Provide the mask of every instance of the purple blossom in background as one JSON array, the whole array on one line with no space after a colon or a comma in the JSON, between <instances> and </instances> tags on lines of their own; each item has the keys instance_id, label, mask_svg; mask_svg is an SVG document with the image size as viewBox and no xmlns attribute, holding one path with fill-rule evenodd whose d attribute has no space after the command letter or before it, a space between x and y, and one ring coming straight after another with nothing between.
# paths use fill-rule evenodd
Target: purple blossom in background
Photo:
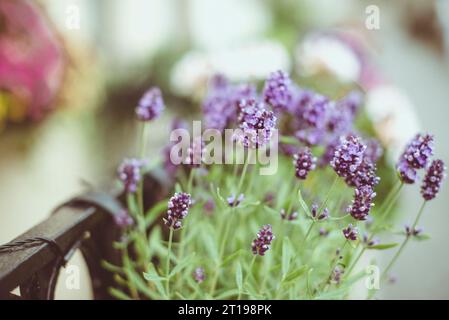
<instances>
[{"instance_id":1,"label":"purple blossom in background","mask_svg":"<svg viewBox=\"0 0 449 320\"><path fill-rule=\"evenodd\" d=\"M403 228L405 228L405 233L407 237L413 236L417 236L422 233L423 229L418 227L413 228L413 229L408 225L407 225Z\"/></svg>"},{"instance_id":2,"label":"purple blossom in background","mask_svg":"<svg viewBox=\"0 0 449 320\"><path fill-rule=\"evenodd\" d=\"M343 233L344 237L348 240L354 241L357 240L358 233L358 229L351 224L349 224L347 228L343 229Z\"/></svg>"},{"instance_id":3,"label":"purple blossom in background","mask_svg":"<svg viewBox=\"0 0 449 320\"><path fill-rule=\"evenodd\" d=\"M342 109L347 110L352 114L352 118L354 119L358 112L362 104L363 100L363 96L361 92L359 91L354 90L350 92L346 95L346 96L338 101L337 100L337 105L339 109Z\"/></svg>"},{"instance_id":4,"label":"purple blossom in background","mask_svg":"<svg viewBox=\"0 0 449 320\"><path fill-rule=\"evenodd\" d=\"M215 201L214 203L213 199L208 199L205 203L203 208L204 208L206 215L211 216L213 212L215 209Z\"/></svg>"},{"instance_id":5,"label":"purple blossom in background","mask_svg":"<svg viewBox=\"0 0 449 320\"><path fill-rule=\"evenodd\" d=\"M308 173L316 168L316 159L311 152L310 148L306 147L302 149L297 153L293 155L293 164L295 168L295 174L298 179L305 180L307 177Z\"/></svg>"},{"instance_id":6,"label":"purple blossom in background","mask_svg":"<svg viewBox=\"0 0 449 320\"><path fill-rule=\"evenodd\" d=\"M280 71L272 72L266 81L263 91L263 95L264 101L268 104L272 106L273 110L278 111L287 111L289 108L292 101L291 80L288 74L284 72L279 70Z\"/></svg>"},{"instance_id":7,"label":"purple blossom in background","mask_svg":"<svg viewBox=\"0 0 449 320\"><path fill-rule=\"evenodd\" d=\"M303 120L310 126L316 128L324 129L326 125L327 115L328 110L331 108L329 99L319 94L315 94L305 106L301 115Z\"/></svg>"},{"instance_id":8,"label":"purple blossom in background","mask_svg":"<svg viewBox=\"0 0 449 320\"><path fill-rule=\"evenodd\" d=\"M364 159L366 159L370 162L374 164L382 157L383 153L383 149L379 141L380 140L378 140L374 138L370 138L372 139L365 139L364 143L367 147L364 154Z\"/></svg>"},{"instance_id":9,"label":"purple blossom in background","mask_svg":"<svg viewBox=\"0 0 449 320\"><path fill-rule=\"evenodd\" d=\"M327 144L325 150L323 154L319 160L319 165L320 167L324 167L329 164L333 160L335 153L335 152L340 145L340 139L338 138L334 138Z\"/></svg>"},{"instance_id":10,"label":"purple blossom in background","mask_svg":"<svg viewBox=\"0 0 449 320\"><path fill-rule=\"evenodd\" d=\"M194 280L198 283L202 283L205 279L205 271L202 267L197 267L193 273L193 276Z\"/></svg>"},{"instance_id":11,"label":"purple blossom in background","mask_svg":"<svg viewBox=\"0 0 449 320\"><path fill-rule=\"evenodd\" d=\"M363 236L363 243L367 246L369 247L374 246L378 244L379 244L380 241L376 238L371 239L371 240L369 239L367 234L365 233Z\"/></svg>"},{"instance_id":12,"label":"purple blossom in background","mask_svg":"<svg viewBox=\"0 0 449 320\"><path fill-rule=\"evenodd\" d=\"M326 229L322 227L319 229L319 235L325 237L329 235L329 231Z\"/></svg>"},{"instance_id":13,"label":"purple blossom in background","mask_svg":"<svg viewBox=\"0 0 449 320\"><path fill-rule=\"evenodd\" d=\"M272 232L272 228L271 225L264 225L261 229L257 235L256 239L252 242L252 251L254 255L257 255L264 256L266 251L269 250L271 242L275 239L275 237Z\"/></svg>"},{"instance_id":14,"label":"purple blossom in background","mask_svg":"<svg viewBox=\"0 0 449 320\"><path fill-rule=\"evenodd\" d=\"M134 224L132 217L131 217L126 209L122 209L120 212L114 215L114 221L116 225L122 228L125 228Z\"/></svg>"},{"instance_id":15,"label":"purple blossom in background","mask_svg":"<svg viewBox=\"0 0 449 320\"><path fill-rule=\"evenodd\" d=\"M192 142L188 149L187 150L187 156L184 160L184 164L185 164L193 168L199 168L204 158L205 148L205 144L201 136L199 137L194 137Z\"/></svg>"},{"instance_id":16,"label":"purple blossom in background","mask_svg":"<svg viewBox=\"0 0 449 320\"><path fill-rule=\"evenodd\" d=\"M217 76L212 79L208 94L203 103L203 111L206 128L212 128L221 131L232 126L237 121L237 113L238 103L243 99L250 99L258 97L255 85L246 84L232 85L222 76Z\"/></svg>"},{"instance_id":17,"label":"purple blossom in background","mask_svg":"<svg viewBox=\"0 0 449 320\"><path fill-rule=\"evenodd\" d=\"M336 266L338 267L335 267L332 273L331 280L333 282L337 284L339 284L341 280L341 278L344 272L344 269L340 268L342 267Z\"/></svg>"},{"instance_id":18,"label":"purple blossom in background","mask_svg":"<svg viewBox=\"0 0 449 320\"><path fill-rule=\"evenodd\" d=\"M138 104L135 111L138 119L142 121L150 121L160 116L164 108L164 103L160 89L156 87L152 87L147 91L143 95Z\"/></svg>"},{"instance_id":19,"label":"purple blossom in background","mask_svg":"<svg viewBox=\"0 0 449 320\"><path fill-rule=\"evenodd\" d=\"M144 161L132 158L133 159L126 159L122 162L118 168L118 177L122 182L124 186L126 192L131 193L136 192L138 184L141 179L141 169L144 164Z\"/></svg>"},{"instance_id":20,"label":"purple blossom in background","mask_svg":"<svg viewBox=\"0 0 449 320\"><path fill-rule=\"evenodd\" d=\"M330 163L333 168L337 174L341 177L346 178L354 176L357 169L362 163L363 158L366 147L362 142L360 138L353 135L350 135L342 139L340 144L335 151L334 156Z\"/></svg>"},{"instance_id":21,"label":"purple blossom in background","mask_svg":"<svg viewBox=\"0 0 449 320\"><path fill-rule=\"evenodd\" d=\"M239 126L242 132L238 137L245 147L256 149L266 144L270 141L277 120L273 112L266 110L264 104L253 99L241 100L239 104L239 114L238 118Z\"/></svg>"},{"instance_id":22,"label":"purple blossom in background","mask_svg":"<svg viewBox=\"0 0 449 320\"><path fill-rule=\"evenodd\" d=\"M233 207L237 207L244 199L245 197L243 193L242 192L236 200L236 198L234 194L233 194L227 198L227 203L228 201L229 206Z\"/></svg>"},{"instance_id":23,"label":"purple blossom in background","mask_svg":"<svg viewBox=\"0 0 449 320\"><path fill-rule=\"evenodd\" d=\"M170 228L176 230L182 227L182 220L187 216L189 209L192 204L192 200L190 194L182 192L180 193L175 193L170 199L168 203L168 207L167 214L166 218L163 219L165 224Z\"/></svg>"},{"instance_id":24,"label":"purple blossom in background","mask_svg":"<svg viewBox=\"0 0 449 320\"><path fill-rule=\"evenodd\" d=\"M441 160L434 160L429 167L423 181L421 188L421 193L423 197L426 201L432 200L438 194L441 187L442 182L445 177L445 170L446 170L444 162Z\"/></svg>"},{"instance_id":25,"label":"purple blossom in background","mask_svg":"<svg viewBox=\"0 0 449 320\"><path fill-rule=\"evenodd\" d=\"M327 219L329 215L329 211L328 208L324 208L321 212L318 212L319 208L320 207L316 204L312 204L311 209L311 214L313 219L322 220L323 220Z\"/></svg>"},{"instance_id":26,"label":"purple blossom in background","mask_svg":"<svg viewBox=\"0 0 449 320\"><path fill-rule=\"evenodd\" d=\"M348 207L347 212L350 213L353 218L357 220L366 220L372 206L374 206L373 200L376 195L371 186L367 185L363 185L354 189L354 198L351 205Z\"/></svg>"},{"instance_id":27,"label":"purple blossom in background","mask_svg":"<svg viewBox=\"0 0 449 320\"><path fill-rule=\"evenodd\" d=\"M281 209L280 212L281 219L284 220L292 221L297 219L298 217L298 212L294 211L295 212L288 213L283 209Z\"/></svg>"},{"instance_id":28,"label":"purple blossom in background","mask_svg":"<svg viewBox=\"0 0 449 320\"><path fill-rule=\"evenodd\" d=\"M270 192L269 192L265 194L264 198L264 202L268 205L270 206L273 205L275 198L275 197L274 193Z\"/></svg>"}]
</instances>

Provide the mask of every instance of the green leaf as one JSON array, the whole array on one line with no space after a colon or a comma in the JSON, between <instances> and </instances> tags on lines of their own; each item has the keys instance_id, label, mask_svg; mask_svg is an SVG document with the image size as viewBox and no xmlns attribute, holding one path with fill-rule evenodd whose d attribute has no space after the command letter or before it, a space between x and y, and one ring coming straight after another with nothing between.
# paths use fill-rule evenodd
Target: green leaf
<instances>
[{"instance_id":1,"label":"green leaf","mask_svg":"<svg viewBox=\"0 0 449 320\"><path fill-rule=\"evenodd\" d=\"M216 297L213 298L216 300L221 300L230 298L238 295L239 294L239 290L235 289L230 289L232 290L228 290L224 291L216 296Z\"/></svg>"},{"instance_id":2,"label":"green leaf","mask_svg":"<svg viewBox=\"0 0 449 320\"><path fill-rule=\"evenodd\" d=\"M309 266L303 265L305 266L302 266L297 269L290 272L284 277L283 282L287 283L288 282L295 280L301 276L307 271L308 267Z\"/></svg>"},{"instance_id":3,"label":"green leaf","mask_svg":"<svg viewBox=\"0 0 449 320\"><path fill-rule=\"evenodd\" d=\"M369 246L368 245L367 249L380 250L386 250L397 246L400 243L389 243L387 244L380 244Z\"/></svg>"},{"instance_id":4,"label":"green leaf","mask_svg":"<svg viewBox=\"0 0 449 320\"><path fill-rule=\"evenodd\" d=\"M167 209L167 199L164 199L156 204L149 210L147 212L145 216L145 225L146 227L150 226L165 209Z\"/></svg>"},{"instance_id":5,"label":"green leaf","mask_svg":"<svg viewBox=\"0 0 449 320\"><path fill-rule=\"evenodd\" d=\"M238 257L242 254L246 252L245 250L241 249L224 258L222 264L221 262L221 267L222 267L233 261L234 259Z\"/></svg>"},{"instance_id":6,"label":"green leaf","mask_svg":"<svg viewBox=\"0 0 449 320\"><path fill-rule=\"evenodd\" d=\"M310 217L312 216L309 209L302 196L301 191L302 190L298 189L298 199L300 203L301 206L307 215Z\"/></svg>"},{"instance_id":7,"label":"green leaf","mask_svg":"<svg viewBox=\"0 0 449 320\"><path fill-rule=\"evenodd\" d=\"M116 266L105 260L102 260L101 263L102 267L111 272L122 274L123 274L123 269L121 268L122 267Z\"/></svg>"},{"instance_id":8,"label":"green leaf","mask_svg":"<svg viewBox=\"0 0 449 320\"><path fill-rule=\"evenodd\" d=\"M237 264L236 273L236 283L240 293L241 289L242 291L243 283L242 268L240 262Z\"/></svg>"},{"instance_id":9,"label":"green leaf","mask_svg":"<svg viewBox=\"0 0 449 320\"><path fill-rule=\"evenodd\" d=\"M290 242L287 236L283 239L282 248L282 275L284 278L290 268L290 263L292 255L292 253L290 247Z\"/></svg>"},{"instance_id":10,"label":"green leaf","mask_svg":"<svg viewBox=\"0 0 449 320\"><path fill-rule=\"evenodd\" d=\"M418 235L413 237L414 240L420 241L429 240L431 237L429 235L423 234L422 235Z\"/></svg>"},{"instance_id":11,"label":"green leaf","mask_svg":"<svg viewBox=\"0 0 449 320\"><path fill-rule=\"evenodd\" d=\"M173 276L181 271L190 264L192 260L195 255L195 253L192 254L186 257L176 265L170 273L169 276L169 278L173 277Z\"/></svg>"},{"instance_id":12,"label":"green leaf","mask_svg":"<svg viewBox=\"0 0 449 320\"><path fill-rule=\"evenodd\" d=\"M158 292L165 298L166 294L163 286L162 283L163 280L166 280L166 278L160 277L157 272L156 268L154 267L153 263L149 263L147 272L143 274L143 275L147 281L149 281L154 284Z\"/></svg>"},{"instance_id":13,"label":"green leaf","mask_svg":"<svg viewBox=\"0 0 449 320\"><path fill-rule=\"evenodd\" d=\"M133 299L124 293L124 292L112 287L110 288L108 288L108 290L109 294L113 296L118 299L123 300L131 300Z\"/></svg>"},{"instance_id":14,"label":"green leaf","mask_svg":"<svg viewBox=\"0 0 449 320\"><path fill-rule=\"evenodd\" d=\"M291 136L287 136L281 135L280 138L280 142L284 144L298 145L298 139L295 139L297 138Z\"/></svg>"}]
</instances>

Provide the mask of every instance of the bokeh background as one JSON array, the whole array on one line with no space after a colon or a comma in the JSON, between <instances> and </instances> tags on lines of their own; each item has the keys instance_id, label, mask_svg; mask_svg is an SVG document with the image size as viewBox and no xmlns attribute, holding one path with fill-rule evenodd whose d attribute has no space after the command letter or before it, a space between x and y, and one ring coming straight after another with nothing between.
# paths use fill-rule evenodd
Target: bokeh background
<instances>
[{"instance_id":1,"label":"bokeh background","mask_svg":"<svg viewBox=\"0 0 449 320\"><path fill-rule=\"evenodd\" d=\"M367 93L367 106L373 119L388 119L378 131L397 149L418 130L430 131L436 135L436 155L449 162L449 109L449 1L399 0L395 1L331 0L96 0L0 0L0 243L7 242L45 218L60 203L81 192L89 185L102 186L111 184L117 163L135 146L135 129L132 111L141 93L150 85L157 84L163 89L169 109L154 125L147 156L157 156L168 137L169 120L175 113L188 116L197 110L206 79L214 72L222 72L234 80L263 79L269 72L279 68L307 76L332 75L332 81L343 83L358 82ZM448 203L449 188L445 185L440 196L429 205L421 224L431 237L430 241L411 243L394 269L397 282L382 287L380 297L398 299L449 299ZM82 278L80 290L69 290L61 280L57 290L57 299L90 299L91 295L83 261L78 255L70 262L81 267ZM400 204L398 223L410 222L421 202L418 188L406 188ZM370 30L365 23L370 14L370 4L379 9L379 28ZM381 264L390 259L388 253L377 258ZM335 34L345 34L343 43Z\"/></svg>"}]
</instances>

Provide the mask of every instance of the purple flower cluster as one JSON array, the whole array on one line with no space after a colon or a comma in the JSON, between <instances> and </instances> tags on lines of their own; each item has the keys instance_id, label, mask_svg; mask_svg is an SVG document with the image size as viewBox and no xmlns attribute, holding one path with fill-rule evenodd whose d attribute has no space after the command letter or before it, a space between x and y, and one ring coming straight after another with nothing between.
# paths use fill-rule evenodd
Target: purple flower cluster
<instances>
[{"instance_id":1,"label":"purple flower cluster","mask_svg":"<svg viewBox=\"0 0 449 320\"><path fill-rule=\"evenodd\" d=\"M364 154L366 147L361 141L361 139L353 135L350 135L342 139L340 144L337 148L334 154L334 158L329 162L339 176L345 178L350 178L355 176L357 170L362 163Z\"/></svg>"},{"instance_id":2,"label":"purple flower cluster","mask_svg":"<svg viewBox=\"0 0 449 320\"><path fill-rule=\"evenodd\" d=\"M415 227L413 228L407 225L403 228L405 228L405 234L407 237L416 236L417 236L423 232L423 229L421 228Z\"/></svg>"},{"instance_id":3,"label":"purple flower cluster","mask_svg":"<svg viewBox=\"0 0 449 320\"><path fill-rule=\"evenodd\" d=\"M371 247L376 245L379 244L380 241L376 238L370 239L366 233L365 233L362 240L364 244L368 247Z\"/></svg>"},{"instance_id":4,"label":"purple flower cluster","mask_svg":"<svg viewBox=\"0 0 449 320\"><path fill-rule=\"evenodd\" d=\"M363 185L354 189L354 198L351 205L348 207L347 212L350 213L353 218L357 220L366 220L370 210L374 205L373 200L376 195L371 186L367 185Z\"/></svg>"},{"instance_id":5,"label":"purple flower cluster","mask_svg":"<svg viewBox=\"0 0 449 320\"><path fill-rule=\"evenodd\" d=\"M144 93L137 106L135 110L138 119L142 121L150 121L160 116L164 108L164 103L160 89L156 87L152 87Z\"/></svg>"},{"instance_id":6,"label":"purple flower cluster","mask_svg":"<svg viewBox=\"0 0 449 320\"><path fill-rule=\"evenodd\" d=\"M228 205L232 207L236 207L243 201L245 197L243 193L241 193L238 197L238 198L233 194L227 198Z\"/></svg>"},{"instance_id":7,"label":"purple flower cluster","mask_svg":"<svg viewBox=\"0 0 449 320\"><path fill-rule=\"evenodd\" d=\"M192 203L191 195L186 193L182 192L180 193L175 193L170 199L168 203L167 217L163 219L165 224L170 228L176 230L182 227L182 221L187 215L190 207Z\"/></svg>"},{"instance_id":8,"label":"purple flower cluster","mask_svg":"<svg viewBox=\"0 0 449 320\"><path fill-rule=\"evenodd\" d=\"M216 129L222 131L226 128L228 128L236 122L237 118L237 113L238 103L243 99L252 99L257 97L256 87L248 84L232 85L222 76L218 75L212 79L208 94L203 104L203 111L206 128Z\"/></svg>"},{"instance_id":9,"label":"purple flower cluster","mask_svg":"<svg viewBox=\"0 0 449 320\"><path fill-rule=\"evenodd\" d=\"M307 177L308 173L316 168L316 157L314 157L310 149L311 148L306 147L302 149L297 153L293 155L293 162L295 169L295 174L298 179L305 180Z\"/></svg>"},{"instance_id":10,"label":"purple flower cluster","mask_svg":"<svg viewBox=\"0 0 449 320\"><path fill-rule=\"evenodd\" d=\"M272 106L273 110L278 111L287 111L290 106L292 101L291 80L288 74L284 72L279 70L271 73L269 77L266 81L263 91L263 95L264 101L268 104Z\"/></svg>"},{"instance_id":11,"label":"purple flower cluster","mask_svg":"<svg viewBox=\"0 0 449 320\"><path fill-rule=\"evenodd\" d=\"M424 199L427 201L431 200L436 197L441 187L442 182L445 177L445 170L446 170L444 162L441 160L434 160L429 167L425 176L423 183L421 187L421 193Z\"/></svg>"},{"instance_id":12,"label":"purple flower cluster","mask_svg":"<svg viewBox=\"0 0 449 320\"><path fill-rule=\"evenodd\" d=\"M259 102L254 99L244 100L246 99L240 101L238 108L239 110L239 114L238 118L239 126L242 132L237 136L245 147L256 149L266 144L270 141L272 135L275 128L276 121L276 117L273 112L266 109L263 102Z\"/></svg>"},{"instance_id":13,"label":"purple flower cluster","mask_svg":"<svg viewBox=\"0 0 449 320\"><path fill-rule=\"evenodd\" d=\"M413 184L417 179L417 170L427 167L430 158L433 154L433 136L428 134L423 135L418 133L409 143L406 147L399 160L397 167L401 180L405 183L409 184Z\"/></svg>"},{"instance_id":14,"label":"purple flower cluster","mask_svg":"<svg viewBox=\"0 0 449 320\"><path fill-rule=\"evenodd\" d=\"M355 174L345 177L345 181L349 186L354 187L359 187L367 185L373 188L379 183L380 179L376 174L377 169L375 164L369 160L365 154L363 161L354 173Z\"/></svg>"},{"instance_id":15,"label":"purple flower cluster","mask_svg":"<svg viewBox=\"0 0 449 320\"><path fill-rule=\"evenodd\" d=\"M131 217L126 209L124 209L115 215L114 216L114 221L118 227L119 226L121 228L125 228L134 224L132 217Z\"/></svg>"},{"instance_id":16,"label":"purple flower cluster","mask_svg":"<svg viewBox=\"0 0 449 320\"><path fill-rule=\"evenodd\" d=\"M349 224L346 228L342 230L344 237L348 240L354 241L357 240L358 233L358 229L351 224Z\"/></svg>"},{"instance_id":17,"label":"purple flower cluster","mask_svg":"<svg viewBox=\"0 0 449 320\"><path fill-rule=\"evenodd\" d=\"M329 214L329 212L328 208L324 208L321 212L318 212L319 208L320 207L316 204L312 204L311 209L311 214L313 219L320 220L324 220L328 218Z\"/></svg>"},{"instance_id":18,"label":"purple flower cluster","mask_svg":"<svg viewBox=\"0 0 449 320\"><path fill-rule=\"evenodd\" d=\"M297 219L298 217L298 212L294 211L294 212L287 213L285 209L281 209L280 211L280 215L282 220L292 221Z\"/></svg>"},{"instance_id":19,"label":"purple flower cluster","mask_svg":"<svg viewBox=\"0 0 449 320\"><path fill-rule=\"evenodd\" d=\"M252 251L254 255L257 255L264 256L266 251L269 250L270 245L272 241L276 238L273 234L271 225L264 225L261 229L257 235L256 239L252 241Z\"/></svg>"},{"instance_id":20,"label":"purple flower cluster","mask_svg":"<svg viewBox=\"0 0 449 320\"><path fill-rule=\"evenodd\" d=\"M198 283L202 283L205 279L205 271L202 267L197 267L193 273L193 276L194 280Z\"/></svg>"},{"instance_id":21,"label":"purple flower cluster","mask_svg":"<svg viewBox=\"0 0 449 320\"><path fill-rule=\"evenodd\" d=\"M141 169L144 164L144 161L137 159L126 159L122 162L118 168L118 177L124 185L125 191L129 193L133 193L136 192L138 184L141 179Z\"/></svg>"}]
</instances>

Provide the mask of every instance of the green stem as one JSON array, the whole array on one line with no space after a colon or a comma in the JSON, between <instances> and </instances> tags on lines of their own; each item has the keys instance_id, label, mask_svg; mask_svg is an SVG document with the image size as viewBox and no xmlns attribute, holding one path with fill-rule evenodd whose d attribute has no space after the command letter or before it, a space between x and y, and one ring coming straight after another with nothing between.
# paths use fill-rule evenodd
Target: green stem
<instances>
[{"instance_id":1,"label":"green stem","mask_svg":"<svg viewBox=\"0 0 449 320\"><path fill-rule=\"evenodd\" d=\"M339 176L336 176L331 186L328 191L324 201L321 205L318 211L317 216L319 216L325 208L328 201L338 181Z\"/></svg>"},{"instance_id":2,"label":"green stem","mask_svg":"<svg viewBox=\"0 0 449 320\"><path fill-rule=\"evenodd\" d=\"M346 246L348 242L348 241L346 238L345 241L343 245L342 245L339 253L335 258L332 264L330 272L328 276L323 284L323 288L321 289L324 291L328 291L324 289L326 289L326 285L329 283L332 278L333 273L339 261L344 249Z\"/></svg>"},{"instance_id":3,"label":"green stem","mask_svg":"<svg viewBox=\"0 0 449 320\"><path fill-rule=\"evenodd\" d=\"M395 255L392 259L388 265L384 270L381 277L382 279L386 277L389 271L395 263L401 254L405 247L411 237L411 235L407 235L405 239ZM424 201L420 208L413 224L411 228L411 231L415 229L422 214L424 210L426 203L426 201Z\"/></svg>"},{"instance_id":4,"label":"green stem","mask_svg":"<svg viewBox=\"0 0 449 320\"><path fill-rule=\"evenodd\" d=\"M168 250L166 264L166 290L167 298L170 298L169 288L170 280L169 276L170 272L170 261L172 245L173 235L173 228L170 228L169 239L168 246Z\"/></svg>"},{"instance_id":5,"label":"green stem","mask_svg":"<svg viewBox=\"0 0 449 320\"><path fill-rule=\"evenodd\" d=\"M305 244L312 230L314 225L316 222L316 220L313 220L311 223L309 228L304 237L303 243Z\"/></svg>"},{"instance_id":6,"label":"green stem","mask_svg":"<svg viewBox=\"0 0 449 320\"><path fill-rule=\"evenodd\" d=\"M248 271L243 281L242 288L243 289L245 287L246 283L247 282L249 277L252 273L252 270L257 257L255 254L251 261ZM242 290L239 290L238 300L242 299L241 298L242 292Z\"/></svg>"}]
</instances>

